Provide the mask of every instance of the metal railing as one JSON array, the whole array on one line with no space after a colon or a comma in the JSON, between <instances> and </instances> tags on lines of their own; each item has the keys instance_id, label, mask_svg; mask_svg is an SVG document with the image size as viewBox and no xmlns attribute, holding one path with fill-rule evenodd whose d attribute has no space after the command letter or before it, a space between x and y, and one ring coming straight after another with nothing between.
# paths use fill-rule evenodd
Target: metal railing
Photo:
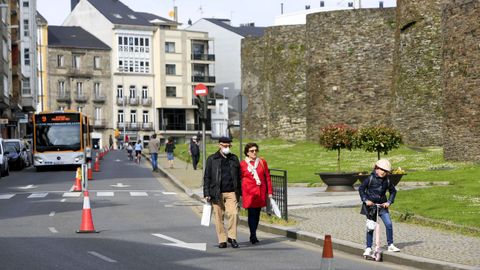
<instances>
[{"instance_id":1,"label":"metal railing","mask_svg":"<svg viewBox=\"0 0 480 270\"><path fill-rule=\"evenodd\" d=\"M133 106L139 105L139 97L130 97L128 100L128 104L131 105L135 105Z\"/></svg>"},{"instance_id":2,"label":"metal railing","mask_svg":"<svg viewBox=\"0 0 480 270\"><path fill-rule=\"evenodd\" d=\"M152 104L152 98L150 97L146 97L148 98L142 98L142 105L145 106L151 106Z\"/></svg>"},{"instance_id":3,"label":"metal railing","mask_svg":"<svg viewBox=\"0 0 480 270\"><path fill-rule=\"evenodd\" d=\"M93 102L98 103L105 103L106 101L106 96L100 95L94 95L93 98Z\"/></svg>"},{"instance_id":4,"label":"metal railing","mask_svg":"<svg viewBox=\"0 0 480 270\"><path fill-rule=\"evenodd\" d=\"M211 83L215 83L215 77L213 76L192 76L192 82L200 82Z\"/></svg>"},{"instance_id":5,"label":"metal railing","mask_svg":"<svg viewBox=\"0 0 480 270\"><path fill-rule=\"evenodd\" d=\"M208 61L215 61L215 55L213 54L192 54L191 56L191 60L195 60Z\"/></svg>"},{"instance_id":6,"label":"metal railing","mask_svg":"<svg viewBox=\"0 0 480 270\"><path fill-rule=\"evenodd\" d=\"M58 98L56 98L58 102L67 102L71 100L70 92L60 92L57 97Z\"/></svg>"},{"instance_id":7,"label":"metal railing","mask_svg":"<svg viewBox=\"0 0 480 270\"><path fill-rule=\"evenodd\" d=\"M75 96L75 101L80 103L84 103L88 101L88 96L87 96L83 94L78 94L76 95Z\"/></svg>"},{"instance_id":8,"label":"metal railing","mask_svg":"<svg viewBox=\"0 0 480 270\"><path fill-rule=\"evenodd\" d=\"M269 169L272 184L273 198L278 205L281 213L282 219L288 220L288 204L287 197L287 171L285 170L273 169ZM266 212L270 214L271 210L269 209L265 209Z\"/></svg>"}]
</instances>

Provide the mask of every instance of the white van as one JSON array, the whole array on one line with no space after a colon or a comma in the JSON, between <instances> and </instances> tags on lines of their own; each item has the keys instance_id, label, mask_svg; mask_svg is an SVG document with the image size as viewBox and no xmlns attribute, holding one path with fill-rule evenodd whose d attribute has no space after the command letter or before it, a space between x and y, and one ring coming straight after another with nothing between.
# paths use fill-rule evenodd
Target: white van
<instances>
[{"instance_id":1,"label":"white van","mask_svg":"<svg viewBox=\"0 0 480 270\"><path fill-rule=\"evenodd\" d=\"M4 150L5 149L4 140L5 139L0 138L0 177L9 175L9 171L8 158Z\"/></svg>"}]
</instances>

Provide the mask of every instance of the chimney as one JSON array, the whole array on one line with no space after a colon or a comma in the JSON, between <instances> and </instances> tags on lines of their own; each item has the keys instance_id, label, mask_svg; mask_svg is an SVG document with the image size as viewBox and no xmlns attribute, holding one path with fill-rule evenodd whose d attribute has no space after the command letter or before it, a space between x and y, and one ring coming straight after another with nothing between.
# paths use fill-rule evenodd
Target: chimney
<instances>
[{"instance_id":1,"label":"chimney","mask_svg":"<svg viewBox=\"0 0 480 270\"><path fill-rule=\"evenodd\" d=\"M73 11L73 10L79 2L81 0L71 0L71 11Z\"/></svg>"}]
</instances>

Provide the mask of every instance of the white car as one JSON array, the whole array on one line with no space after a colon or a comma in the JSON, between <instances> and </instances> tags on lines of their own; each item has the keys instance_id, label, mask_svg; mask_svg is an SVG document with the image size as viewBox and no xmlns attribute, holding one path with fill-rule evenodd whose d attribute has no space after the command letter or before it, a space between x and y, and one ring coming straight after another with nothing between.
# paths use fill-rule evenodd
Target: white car
<instances>
[{"instance_id":1,"label":"white car","mask_svg":"<svg viewBox=\"0 0 480 270\"><path fill-rule=\"evenodd\" d=\"M5 148L4 141L1 137L0 139L0 177L9 175L9 171L8 158L6 154L5 153Z\"/></svg>"}]
</instances>

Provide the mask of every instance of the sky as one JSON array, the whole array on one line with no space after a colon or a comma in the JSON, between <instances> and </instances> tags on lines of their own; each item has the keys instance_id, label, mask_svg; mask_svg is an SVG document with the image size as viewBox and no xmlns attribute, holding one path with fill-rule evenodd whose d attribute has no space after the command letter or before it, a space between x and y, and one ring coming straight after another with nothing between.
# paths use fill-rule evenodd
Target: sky
<instances>
[{"instance_id":1,"label":"sky","mask_svg":"<svg viewBox=\"0 0 480 270\"><path fill-rule=\"evenodd\" d=\"M256 26L270 26L274 24L275 16L281 15L281 2L283 6L284 13L289 13L299 11L304 9L306 5L310 5L312 9L319 7L320 0L120 0L133 10L139 12L146 12L153 13L162 17L169 18L169 12L173 10L175 4L178 8L178 14L179 22L186 26L189 19L194 23L201 18L222 18L231 19L233 27L240 24L254 22ZM37 0L37 8L42 15L47 19L49 25L61 25L70 11L70 0ZM345 4L348 0L324 0L326 6ZM378 2L378 0L362 0L364 6L367 2ZM387 0L383 2L390 2L393 0Z\"/></svg>"}]
</instances>

